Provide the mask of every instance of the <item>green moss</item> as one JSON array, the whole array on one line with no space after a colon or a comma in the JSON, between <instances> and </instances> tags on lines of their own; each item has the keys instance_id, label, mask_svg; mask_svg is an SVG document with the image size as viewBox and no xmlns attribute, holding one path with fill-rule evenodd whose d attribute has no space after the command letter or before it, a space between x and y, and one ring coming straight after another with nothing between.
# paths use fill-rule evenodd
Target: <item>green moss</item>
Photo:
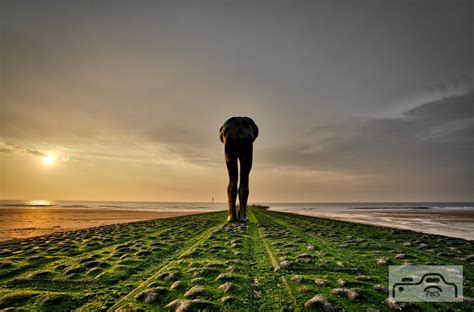
<instances>
[{"instance_id":1,"label":"green moss","mask_svg":"<svg viewBox=\"0 0 474 312\"><path fill-rule=\"evenodd\" d=\"M305 302L320 294L332 305L348 311L366 311L368 307L388 312L389 308L384 302L387 296L382 287L374 288L375 284L388 287L388 266L376 264L378 259L387 258L392 264L402 264L406 261L416 264L440 263L464 265L465 295L473 296L474 265L464 259L474 253L474 243L459 239L309 217L271 211L263 207L250 207L248 215L250 221L246 224L225 224L225 212L220 212L166 219L107 226L9 242L0 243L0 250L16 250L2 255L2 263L6 263L0 272L0 308L15 307L21 310L69 310L97 311L114 310L124 306L147 311L167 311L166 305L172 302L196 310L203 309L221 311L306 311ZM470 311L468 304L430 304L416 303L414 310L431 311L451 309ZM335 294L333 288L355 289L358 298ZM144 294L155 292L158 297L145 300Z\"/></svg>"},{"instance_id":2,"label":"green moss","mask_svg":"<svg viewBox=\"0 0 474 312\"><path fill-rule=\"evenodd\" d=\"M12 291L0 296L0 309L6 308L9 307L15 307L27 305L29 301L33 298L37 296L37 294L29 292L19 291Z\"/></svg>"}]
</instances>

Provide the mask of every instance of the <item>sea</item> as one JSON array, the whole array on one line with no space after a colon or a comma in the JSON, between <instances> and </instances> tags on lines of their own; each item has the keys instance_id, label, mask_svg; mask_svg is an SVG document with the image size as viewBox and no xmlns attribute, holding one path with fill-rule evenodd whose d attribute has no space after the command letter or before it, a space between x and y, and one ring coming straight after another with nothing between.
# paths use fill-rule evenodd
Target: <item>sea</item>
<instances>
[{"instance_id":1,"label":"sea","mask_svg":"<svg viewBox=\"0 0 474 312\"><path fill-rule=\"evenodd\" d=\"M38 200L0 200L0 208L31 208L38 207L61 208L79 208L102 209L145 210L143 211L188 211L192 210L209 211L217 211L226 209L226 203L218 202L160 202L118 201L78 201L46 200L40 199ZM474 210L474 202L373 202L365 203L361 202L353 203L277 203L257 202L252 204L267 206L272 210L283 211L330 211L385 210L421 210L425 209L458 210Z\"/></svg>"}]
</instances>

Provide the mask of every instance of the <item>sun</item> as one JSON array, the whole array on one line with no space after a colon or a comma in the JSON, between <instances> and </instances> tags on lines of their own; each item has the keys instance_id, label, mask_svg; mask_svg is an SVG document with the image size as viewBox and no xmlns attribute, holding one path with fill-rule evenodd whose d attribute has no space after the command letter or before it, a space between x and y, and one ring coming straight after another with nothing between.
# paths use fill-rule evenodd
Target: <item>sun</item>
<instances>
[{"instance_id":1,"label":"sun","mask_svg":"<svg viewBox=\"0 0 474 312\"><path fill-rule=\"evenodd\" d=\"M47 155L42 157L42 160L44 164L49 166L50 165L54 164L56 160L56 157L53 155Z\"/></svg>"}]
</instances>

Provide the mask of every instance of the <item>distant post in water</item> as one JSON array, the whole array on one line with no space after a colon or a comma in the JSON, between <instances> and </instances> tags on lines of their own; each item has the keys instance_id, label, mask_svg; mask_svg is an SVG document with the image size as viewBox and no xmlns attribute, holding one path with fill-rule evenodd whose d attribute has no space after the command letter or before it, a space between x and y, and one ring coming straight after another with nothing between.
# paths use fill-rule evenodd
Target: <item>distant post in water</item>
<instances>
[{"instance_id":1,"label":"distant post in water","mask_svg":"<svg viewBox=\"0 0 474 312\"><path fill-rule=\"evenodd\" d=\"M238 221L243 222L247 222L246 213L249 191L249 175L252 167L253 153L253 143L258 136L259 130L254 121L248 117L232 117L226 121L219 131L220 141L224 143L225 159L229 177L229 182L227 190L228 200L228 213L227 222L233 222ZM239 211L236 213L236 203L237 193L239 196ZM239 179L238 162L240 162L240 183L237 190L237 184Z\"/></svg>"}]
</instances>

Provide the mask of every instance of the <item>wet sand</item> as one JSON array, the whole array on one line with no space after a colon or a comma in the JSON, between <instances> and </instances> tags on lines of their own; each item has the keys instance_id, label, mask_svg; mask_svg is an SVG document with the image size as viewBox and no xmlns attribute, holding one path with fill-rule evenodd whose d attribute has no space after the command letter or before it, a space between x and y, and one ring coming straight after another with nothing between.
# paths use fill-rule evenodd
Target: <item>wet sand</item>
<instances>
[{"instance_id":1,"label":"wet sand","mask_svg":"<svg viewBox=\"0 0 474 312\"><path fill-rule=\"evenodd\" d=\"M358 223L403 229L432 234L435 234L472 240L474 240L474 210L457 210L451 209L447 210L435 209L411 210L371 210L367 210L361 209L359 210L327 211L321 211L289 210L288 212L299 214L331 219L347 221Z\"/></svg>"},{"instance_id":2,"label":"wet sand","mask_svg":"<svg viewBox=\"0 0 474 312\"><path fill-rule=\"evenodd\" d=\"M66 231L112 224L123 223L188 215L205 212L207 211L191 211L187 212L179 211L141 211L105 209L71 208L42 208L4 208L0 209L0 241L38 236L61 231Z\"/></svg>"}]
</instances>

